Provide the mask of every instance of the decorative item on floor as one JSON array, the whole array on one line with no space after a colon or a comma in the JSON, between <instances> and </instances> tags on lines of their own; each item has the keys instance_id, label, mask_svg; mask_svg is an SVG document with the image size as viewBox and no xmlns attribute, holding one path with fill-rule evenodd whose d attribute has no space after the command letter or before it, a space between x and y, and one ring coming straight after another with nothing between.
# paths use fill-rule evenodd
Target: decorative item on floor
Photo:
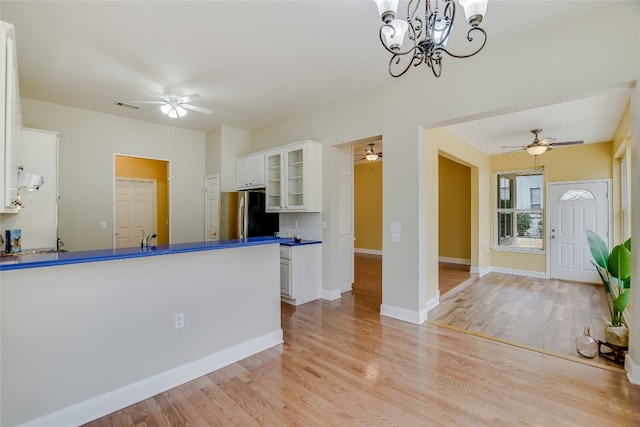
<instances>
[{"instance_id":1,"label":"decorative item on floor","mask_svg":"<svg viewBox=\"0 0 640 427\"><path fill-rule=\"evenodd\" d=\"M625 320L625 310L630 300L631 252L631 239L614 247L609 254L606 243L594 232L590 230L586 230L587 237L593 259L592 263L595 267L602 281L610 311L611 321L605 320L607 324L604 331L605 342L621 348L628 346L628 325Z\"/></svg>"},{"instance_id":2,"label":"decorative item on floor","mask_svg":"<svg viewBox=\"0 0 640 427\"><path fill-rule=\"evenodd\" d=\"M480 26L486 11L488 0L459 0L459 4L464 8L466 18L471 28L467 32L467 41L473 42L473 34L481 36L480 41L476 43L478 47L470 53L461 55L451 53L445 47L454 23L456 8L455 0L424 0L424 9L421 8L423 0L412 0L408 1L406 19L395 19L399 0L375 0L383 23L379 31L380 42L392 55L388 69L391 76L396 77L402 76L412 65L417 66L425 62L437 78L441 76L441 61L444 53L455 58L468 58L480 52L485 46L487 39L487 33ZM403 51L403 42L408 42L409 46ZM424 17L420 17L419 8L424 11ZM399 65L404 58L406 64Z\"/></svg>"},{"instance_id":3,"label":"decorative item on floor","mask_svg":"<svg viewBox=\"0 0 640 427\"><path fill-rule=\"evenodd\" d=\"M582 356L589 358L594 358L598 353L598 343L595 339L590 336L590 328L587 326L584 327L583 335L576 337L575 341L576 347L576 351Z\"/></svg>"}]
</instances>

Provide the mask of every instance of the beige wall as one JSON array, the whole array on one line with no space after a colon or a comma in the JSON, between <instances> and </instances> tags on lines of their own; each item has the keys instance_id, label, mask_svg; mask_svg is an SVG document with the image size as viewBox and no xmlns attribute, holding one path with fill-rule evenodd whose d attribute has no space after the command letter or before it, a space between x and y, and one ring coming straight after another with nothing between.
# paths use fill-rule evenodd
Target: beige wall
<instances>
[{"instance_id":1,"label":"beige wall","mask_svg":"<svg viewBox=\"0 0 640 427\"><path fill-rule=\"evenodd\" d=\"M439 228L439 257L454 258L461 260L470 260L471 256L471 168L439 155L438 173L439 177L439 191L438 195L439 205L439 214L438 218Z\"/></svg>"},{"instance_id":2,"label":"beige wall","mask_svg":"<svg viewBox=\"0 0 640 427\"><path fill-rule=\"evenodd\" d=\"M612 175L612 142L589 144L556 148L539 156L537 164L538 168L544 169L545 192L547 183L566 181L573 181L595 179L610 179ZM546 256L543 252L537 254L502 251L492 251L491 266L540 273L546 273ZM490 157L492 174L491 181L492 188L490 195L492 208L491 221L487 225L495 233L495 222L493 218L493 208L496 204L495 197L495 190L493 186L495 173L506 171L532 169L536 166L535 158L523 151L521 152L492 156Z\"/></svg>"},{"instance_id":3,"label":"beige wall","mask_svg":"<svg viewBox=\"0 0 640 427\"><path fill-rule=\"evenodd\" d=\"M382 252L382 162L379 161L371 163L354 165L354 208L355 248Z\"/></svg>"},{"instance_id":4,"label":"beige wall","mask_svg":"<svg viewBox=\"0 0 640 427\"><path fill-rule=\"evenodd\" d=\"M114 158L116 154L168 161L170 166L170 207L170 241L174 243L201 241L204 236L204 204L203 187L205 150L204 133L145 122L23 98L21 103L24 127L60 131L59 156L59 236L65 244L65 248L70 251L113 248L113 218ZM102 221L107 223L107 229L99 228Z\"/></svg>"}]
</instances>

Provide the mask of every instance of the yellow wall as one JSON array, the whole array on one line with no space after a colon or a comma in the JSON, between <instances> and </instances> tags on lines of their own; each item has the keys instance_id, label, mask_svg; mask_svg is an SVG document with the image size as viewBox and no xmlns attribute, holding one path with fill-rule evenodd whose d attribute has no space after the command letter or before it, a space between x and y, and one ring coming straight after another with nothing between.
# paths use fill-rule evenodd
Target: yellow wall
<instances>
[{"instance_id":1,"label":"yellow wall","mask_svg":"<svg viewBox=\"0 0 640 427\"><path fill-rule=\"evenodd\" d=\"M355 242L355 248L379 251L382 251L382 161L371 162L373 163L354 165L354 204Z\"/></svg>"},{"instance_id":2,"label":"yellow wall","mask_svg":"<svg viewBox=\"0 0 640 427\"><path fill-rule=\"evenodd\" d=\"M550 182L571 181L594 179L610 179L612 175L612 142L589 144L556 148L538 157L538 168L544 168L545 184ZM546 272L546 261L545 254L522 253L499 251L492 251L491 266L542 273ZM524 151L515 153L492 156L490 158L492 172L532 169L535 167L535 158ZM491 194L492 219L490 225L494 234L493 206L495 206L495 189L492 183ZM491 182L495 182L492 175Z\"/></svg>"},{"instance_id":3,"label":"yellow wall","mask_svg":"<svg viewBox=\"0 0 640 427\"><path fill-rule=\"evenodd\" d=\"M157 181L157 238L156 240L158 244L169 244L168 184L167 176L168 172L168 162L156 160L115 155L115 176L118 178L130 178L153 179Z\"/></svg>"},{"instance_id":4,"label":"yellow wall","mask_svg":"<svg viewBox=\"0 0 640 427\"><path fill-rule=\"evenodd\" d=\"M439 190L438 194L439 202L439 256L443 257L470 260L471 256L471 171L469 167L443 157L439 156L438 172L439 176Z\"/></svg>"},{"instance_id":5,"label":"yellow wall","mask_svg":"<svg viewBox=\"0 0 640 427\"><path fill-rule=\"evenodd\" d=\"M633 157L631 154L631 103L629 101L619 123L612 144L612 154L613 184L612 188L613 196L613 243L616 244L620 243L628 238L631 227L631 203L629 203L629 214L626 220L626 225L627 235L623 236L621 185L621 161L623 157L627 160L627 180L628 184L627 193L627 200L631 202L632 186L631 171L633 167Z\"/></svg>"}]
</instances>

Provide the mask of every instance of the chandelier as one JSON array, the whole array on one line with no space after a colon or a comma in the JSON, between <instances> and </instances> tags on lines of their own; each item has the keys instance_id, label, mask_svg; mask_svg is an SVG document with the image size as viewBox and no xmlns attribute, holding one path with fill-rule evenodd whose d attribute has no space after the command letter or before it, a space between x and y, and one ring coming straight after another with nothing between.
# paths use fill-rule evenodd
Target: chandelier
<instances>
[{"instance_id":1,"label":"chandelier","mask_svg":"<svg viewBox=\"0 0 640 427\"><path fill-rule=\"evenodd\" d=\"M383 23L380 29L380 39L382 44L392 55L389 65L389 73L394 77L399 77L406 73L411 65L417 66L425 62L437 78L441 76L441 62L444 53L455 58L468 58L480 52L486 44L487 36L485 30L479 26L485 14L488 0L459 0L460 5L464 8L467 21L471 27L467 33L467 41L473 42L473 33L480 34L482 38L480 46L472 53L461 55L451 53L445 47L455 19L456 5L454 0L424 0L424 18L418 13L422 6L423 0L409 0L407 7L407 16L405 20L395 18L398 7L399 0L375 0Z\"/></svg>"}]
</instances>

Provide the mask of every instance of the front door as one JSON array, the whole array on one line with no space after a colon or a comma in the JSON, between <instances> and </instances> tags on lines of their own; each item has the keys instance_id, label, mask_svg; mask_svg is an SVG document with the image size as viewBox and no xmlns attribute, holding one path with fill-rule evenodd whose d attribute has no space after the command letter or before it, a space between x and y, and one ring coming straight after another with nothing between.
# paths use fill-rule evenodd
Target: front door
<instances>
[{"instance_id":1,"label":"front door","mask_svg":"<svg viewBox=\"0 0 640 427\"><path fill-rule=\"evenodd\" d=\"M115 248L122 248L140 246L142 239L142 233L148 234L157 232L156 227L156 180L124 179L116 179L115 192Z\"/></svg>"},{"instance_id":2,"label":"front door","mask_svg":"<svg viewBox=\"0 0 640 427\"><path fill-rule=\"evenodd\" d=\"M554 278L578 281L599 283L599 278L591 262L592 258L586 236L585 230L592 230L599 234L605 242L610 242L609 231L610 222L609 207L609 181L581 181L566 183L550 184L548 197L549 215L547 234L549 238L549 268L550 278Z\"/></svg>"}]
</instances>

